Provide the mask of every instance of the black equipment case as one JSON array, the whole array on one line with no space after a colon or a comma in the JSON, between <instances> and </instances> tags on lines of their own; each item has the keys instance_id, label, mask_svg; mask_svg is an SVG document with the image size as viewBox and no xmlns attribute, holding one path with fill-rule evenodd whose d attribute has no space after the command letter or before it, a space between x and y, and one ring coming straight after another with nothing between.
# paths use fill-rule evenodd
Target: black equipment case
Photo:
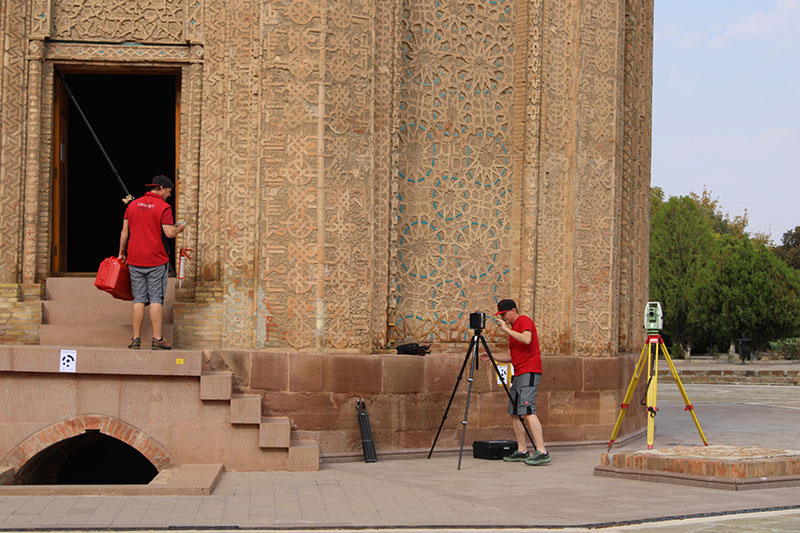
<instances>
[{"instance_id":1,"label":"black equipment case","mask_svg":"<svg viewBox=\"0 0 800 533\"><path fill-rule=\"evenodd\" d=\"M518 446L516 441L504 440L495 440L491 441L473 441L473 457L483 459L492 459L497 460L510 455L516 451Z\"/></svg>"}]
</instances>

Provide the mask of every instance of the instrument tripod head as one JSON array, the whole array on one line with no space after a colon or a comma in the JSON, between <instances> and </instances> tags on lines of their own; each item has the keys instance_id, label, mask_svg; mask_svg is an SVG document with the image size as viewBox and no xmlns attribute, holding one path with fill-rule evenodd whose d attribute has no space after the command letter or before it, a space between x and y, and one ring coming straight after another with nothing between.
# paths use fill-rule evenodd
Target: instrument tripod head
<instances>
[{"instance_id":1,"label":"instrument tripod head","mask_svg":"<svg viewBox=\"0 0 800 533\"><path fill-rule=\"evenodd\" d=\"M486 323L486 313L482 312L471 312L470 315L470 328L474 330L476 336L480 336L483 329L485 329Z\"/></svg>"}]
</instances>

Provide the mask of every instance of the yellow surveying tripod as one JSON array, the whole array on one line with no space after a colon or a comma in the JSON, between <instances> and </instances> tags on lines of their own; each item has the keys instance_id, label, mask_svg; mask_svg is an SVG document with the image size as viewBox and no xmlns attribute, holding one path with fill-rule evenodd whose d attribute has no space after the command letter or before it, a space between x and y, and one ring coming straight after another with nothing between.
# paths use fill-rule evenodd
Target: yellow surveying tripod
<instances>
[{"instance_id":1,"label":"yellow surveying tripod","mask_svg":"<svg viewBox=\"0 0 800 533\"><path fill-rule=\"evenodd\" d=\"M659 302L648 302L645 311L645 328L648 334L630 382L608 444L609 452L616 439L624 417L625 411L629 405L645 364L645 351L648 380L646 390L647 428L647 439L648 449L652 449L654 440L654 418L657 412L658 363L659 350L661 350L673 376L686 406L684 410L690 412L704 445L709 445L697 418L692 405L659 332L662 327L661 308Z\"/></svg>"}]
</instances>

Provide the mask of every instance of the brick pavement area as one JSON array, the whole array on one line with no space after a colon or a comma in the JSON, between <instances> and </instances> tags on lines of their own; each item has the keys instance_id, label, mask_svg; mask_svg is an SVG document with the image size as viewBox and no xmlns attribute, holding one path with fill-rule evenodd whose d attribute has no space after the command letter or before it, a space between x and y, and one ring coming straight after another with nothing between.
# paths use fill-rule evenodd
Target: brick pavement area
<instances>
[{"instance_id":1,"label":"brick pavement area","mask_svg":"<svg viewBox=\"0 0 800 533\"><path fill-rule=\"evenodd\" d=\"M394 526L459 530L552 527L586 530L595 525L616 525L619 530L648 528L667 531L721 531L762 529L761 525L777 530L800 530L800 507L796 489L782 488L737 492L599 477L592 475L605 446L551 448L553 463L541 467L465 458L459 472L455 455L441 455L430 459L386 460L375 463L341 463L324 465L319 472L225 473L211 496L0 496L0 530L56 528L134 529L178 527L203 529L233 527L242 529L297 528L331 529L376 528L387 532ZM800 442L800 410L786 404L800 403L800 387L752 387L686 385L703 429L712 444L793 448ZM655 448L701 443L695 427L681 402L669 399L671 384L659 386L659 413L656 420ZM712 517L721 513L793 507L794 512ZM615 447L615 451L645 449L644 435ZM662 522L668 517L704 516L698 521ZM721 404L721 398L734 399Z\"/></svg>"}]
</instances>

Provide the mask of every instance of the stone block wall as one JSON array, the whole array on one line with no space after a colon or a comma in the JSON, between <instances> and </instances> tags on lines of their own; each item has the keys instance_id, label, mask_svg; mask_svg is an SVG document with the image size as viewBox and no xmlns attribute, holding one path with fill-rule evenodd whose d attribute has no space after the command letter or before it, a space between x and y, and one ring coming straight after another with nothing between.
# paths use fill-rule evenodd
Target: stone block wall
<instances>
[{"instance_id":1,"label":"stone block wall","mask_svg":"<svg viewBox=\"0 0 800 533\"><path fill-rule=\"evenodd\" d=\"M288 416L298 436L318 440L322 456L356 456L361 453L361 440L355 406L356 399L365 397L378 453L428 450L440 424L465 356L456 354L416 356L389 354L337 354L215 350L206 353L207 365L216 369L224 368L234 371L235 388L241 392L257 392L263 396L262 415L267 416ZM549 443L571 443L606 442L611 434L624 393L634 369L634 357L590 358L543 356L544 375L537 398L537 413L544 426L545 441ZM466 441L514 438L506 411L508 399L488 362L479 362L471 394ZM437 450L453 449L459 446L461 423L466 405L468 366L464 372L437 445ZM633 401L623 422L620 438L644 426L644 408ZM636 394L641 395L644 387L641 382Z\"/></svg>"}]
</instances>

